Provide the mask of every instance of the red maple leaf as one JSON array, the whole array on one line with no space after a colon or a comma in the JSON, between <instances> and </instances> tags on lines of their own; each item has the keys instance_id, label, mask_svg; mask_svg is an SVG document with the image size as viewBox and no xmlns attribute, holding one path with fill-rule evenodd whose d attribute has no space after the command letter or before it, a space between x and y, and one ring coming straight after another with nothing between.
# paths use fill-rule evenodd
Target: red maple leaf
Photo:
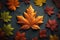
<instances>
[{"instance_id":1,"label":"red maple leaf","mask_svg":"<svg viewBox=\"0 0 60 40\"><path fill-rule=\"evenodd\" d=\"M40 33L40 38L44 38L47 37L46 32L46 30L41 30Z\"/></svg>"},{"instance_id":2,"label":"red maple leaf","mask_svg":"<svg viewBox=\"0 0 60 40\"><path fill-rule=\"evenodd\" d=\"M56 30L57 26L57 23L55 19L53 20L51 20L49 19L46 25L46 27L51 29L52 31Z\"/></svg>"},{"instance_id":3,"label":"red maple leaf","mask_svg":"<svg viewBox=\"0 0 60 40\"><path fill-rule=\"evenodd\" d=\"M0 37L4 37L5 33L1 30L0 31Z\"/></svg>"},{"instance_id":4,"label":"red maple leaf","mask_svg":"<svg viewBox=\"0 0 60 40\"><path fill-rule=\"evenodd\" d=\"M29 4L30 2L30 0L23 0L24 3Z\"/></svg>"},{"instance_id":5,"label":"red maple leaf","mask_svg":"<svg viewBox=\"0 0 60 40\"><path fill-rule=\"evenodd\" d=\"M36 37L32 38L32 40L39 40L37 39L39 38Z\"/></svg>"},{"instance_id":6,"label":"red maple leaf","mask_svg":"<svg viewBox=\"0 0 60 40\"><path fill-rule=\"evenodd\" d=\"M56 5L59 9L60 7L60 0L53 0L53 3L54 1Z\"/></svg>"},{"instance_id":7,"label":"red maple leaf","mask_svg":"<svg viewBox=\"0 0 60 40\"><path fill-rule=\"evenodd\" d=\"M54 9L55 8L51 7L46 6L45 11L50 17L52 14L54 14Z\"/></svg>"},{"instance_id":8,"label":"red maple leaf","mask_svg":"<svg viewBox=\"0 0 60 40\"><path fill-rule=\"evenodd\" d=\"M60 11L59 9L57 16L60 20Z\"/></svg>"},{"instance_id":9,"label":"red maple leaf","mask_svg":"<svg viewBox=\"0 0 60 40\"><path fill-rule=\"evenodd\" d=\"M58 13L57 16L60 20L60 13Z\"/></svg>"},{"instance_id":10,"label":"red maple leaf","mask_svg":"<svg viewBox=\"0 0 60 40\"><path fill-rule=\"evenodd\" d=\"M2 3L0 1L0 10L2 7Z\"/></svg>"},{"instance_id":11,"label":"red maple leaf","mask_svg":"<svg viewBox=\"0 0 60 40\"><path fill-rule=\"evenodd\" d=\"M9 39L4 36L6 36L4 31L0 28L0 40L7 40Z\"/></svg>"},{"instance_id":12,"label":"red maple leaf","mask_svg":"<svg viewBox=\"0 0 60 40\"><path fill-rule=\"evenodd\" d=\"M15 40L26 40L25 36L25 32L23 33L17 32L16 35Z\"/></svg>"}]
</instances>

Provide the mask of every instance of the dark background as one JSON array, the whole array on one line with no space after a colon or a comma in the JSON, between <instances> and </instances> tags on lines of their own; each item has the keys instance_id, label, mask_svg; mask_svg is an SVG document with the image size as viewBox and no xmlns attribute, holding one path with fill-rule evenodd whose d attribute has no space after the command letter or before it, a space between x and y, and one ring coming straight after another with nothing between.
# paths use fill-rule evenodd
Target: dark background
<instances>
[{"instance_id":1,"label":"dark background","mask_svg":"<svg viewBox=\"0 0 60 40\"><path fill-rule=\"evenodd\" d=\"M40 36L39 35L39 30L37 31L35 31L31 29L25 31L23 30L19 30L21 26L18 24L17 25L17 20L16 16L21 15L23 16L23 14L29 6L31 4L35 10L36 11L38 12L35 14L40 15L44 16L44 23L41 25L40 26L41 29L40 30L46 29L47 31L47 38L41 39L40 37L39 40L49 40L49 35L52 34L57 34L60 38L60 20L58 18L57 20L56 14L58 13L58 9L59 10L53 2L52 0L47 0L46 4L44 4L41 8L40 6L36 6L34 3L34 0L31 0L29 5L28 3L27 5L23 2L22 1L23 0L19 0L19 2L21 2L20 7L16 9L18 10L14 11L9 10L5 4L6 4L6 0L1 0L2 4L3 2L3 7L0 11L0 13L5 11L9 11L11 16L12 16L11 22L8 22L8 24L11 24L13 28L15 28L13 32L15 34L12 36L7 37L10 39L8 40L13 40L17 31L24 32L26 32L26 36L27 40L31 40L32 38ZM54 31L53 33L50 29L44 28L46 27L45 24L47 23L48 19L56 19L59 25L58 26L58 31L56 32ZM54 13L55 11L54 16L53 14L50 18L44 11L44 10L46 6L53 7L54 7ZM0 21L0 27L3 27L4 22Z\"/></svg>"}]
</instances>

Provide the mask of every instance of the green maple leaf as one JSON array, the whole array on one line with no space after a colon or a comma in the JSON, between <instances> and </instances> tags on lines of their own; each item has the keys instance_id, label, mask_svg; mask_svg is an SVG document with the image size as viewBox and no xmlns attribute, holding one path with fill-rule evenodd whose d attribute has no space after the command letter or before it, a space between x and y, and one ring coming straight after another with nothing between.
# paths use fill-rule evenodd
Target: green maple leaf
<instances>
[{"instance_id":1,"label":"green maple leaf","mask_svg":"<svg viewBox=\"0 0 60 40\"><path fill-rule=\"evenodd\" d=\"M5 23L6 22L11 21L10 19L13 17L9 15L9 12L4 12L2 13L1 14L1 18L0 19L3 19Z\"/></svg>"},{"instance_id":2,"label":"green maple leaf","mask_svg":"<svg viewBox=\"0 0 60 40\"><path fill-rule=\"evenodd\" d=\"M6 34L6 35L10 36L8 35L13 35L13 32L11 32L15 29L11 27L11 24L5 25L5 23L3 28L2 28Z\"/></svg>"}]
</instances>

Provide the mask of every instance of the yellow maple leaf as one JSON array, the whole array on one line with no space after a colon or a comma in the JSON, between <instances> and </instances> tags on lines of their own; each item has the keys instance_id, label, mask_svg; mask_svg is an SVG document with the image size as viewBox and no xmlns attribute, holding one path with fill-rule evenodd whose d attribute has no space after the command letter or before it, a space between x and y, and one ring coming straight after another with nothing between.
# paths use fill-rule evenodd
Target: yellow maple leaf
<instances>
[{"instance_id":1,"label":"yellow maple leaf","mask_svg":"<svg viewBox=\"0 0 60 40\"><path fill-rule=\"evenodd\" d=\"M26 12L24 12L24 17L22 16L18 16L17 15L18 23L22 24L21 30L22 29L27 29L31 28L35 30L40 29L40 27L38 25L42 23L43 23L43 16L40 16L36 17L36 12L34 12L34 10L31 5L30 5Z\"/></svg>"},{"instance_id":2,"label":"yellow maple leaf","mask_svg":"<svg viewBox=\"0 0 60 40\"><path fill-rule=\"evenodd\" d=\"M46 0L35 0L35 5L39 6L43 6L43 3L46 3Z\"/></svg>"},{"instance_id":3,"label":"yellow maple leaf","mask_svg":"<svg viewBox=\"0 0 60 40\"><path fill-rule=\"evenodd\" d=\"M58 36L54 35L50 35L50 40L58 40Z\"/></svg>"},{"instance_id":4,"label":"yellow maple leaf","mask_svg":"<svg viewBox=\"0 0 60 40\"><path fill-rule=\"evenodd\" d=\"M16 7L19 7L19 1L17 0L8 0L7 4L9 9L12 10L16 10Z\"/></svg>"}]
</instances>

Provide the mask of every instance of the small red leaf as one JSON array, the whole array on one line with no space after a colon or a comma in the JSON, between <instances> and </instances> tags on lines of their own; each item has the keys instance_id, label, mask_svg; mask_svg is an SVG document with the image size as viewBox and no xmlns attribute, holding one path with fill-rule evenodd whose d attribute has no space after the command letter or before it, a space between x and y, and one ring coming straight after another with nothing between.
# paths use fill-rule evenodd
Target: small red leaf
<instances>
[{"instance_id":1,"label":"small red leaf","mask_svg":"<svg viewBox=\"0 0 60 40\"><path fill-rule=\"evenodd\" d=\"M59 9L57 16L60 20L60 11Z\"/></svg>"},{"instance_id":2,"label":"small red leaf","mask_svg":"<svg viewBox=\"0 0 60 40\"><path fill-rule=\"evenodd\" d=\"M26 40L25 35L25 33L23 33L17 32L16 35L15 40Z\"/></svg>"},{"instance_id":3,"label":"small red leaf","mask_svg":"<svg viewBox=\"0 0 60 40\"><path fill-rule=\"evenodd\" d=\"M35 37L31 40L39 40L37 39L39 38Z\"/></svg>"},{"instance_id":4,"label":"small red leaf","mask_svg":"<svg viewBox=\"0 0 60 40\"><path fill-rule=\"evenodd\" d=\"M49 19L46 25L46 27L51 29L53 32L57 27L57 23L55 19L53 20L51 20Z\"/></svg>"},{"instance_id":5,"label":"small red leaf","mask_svg":"<svg viewBox=\"0 0 60 40\"><path fill-rule=\"evenodd\" d=\"M2 7L2 3L0 1L0 10Z\"/></svg>"},{"instance_id":6,"label":"small red leaf","mask_svg":"<svg viewBox=\"0 0 60 40\"><path fill-rule=\"evenodd\" d=\"M29 4L30 2L30 0L23 0L24 3Z\"/></svg>"},{"instance_id":7,"label":"small red leaf","mask_svg":"<svg viewBox=\"0 0 60 40\"><path fill-rule=\"evenodd\" d=\"M4 31L1 29L0 30L0 40L7 40L9 39L4 36L6 36Z\"/></svg>"},{"instance_id":8,"label":"small red leaf","mask_svg":"<svg viewBox=\"0 0 60 40\"><path fill-rule=\"evenodd\" d=\"M46 32L46 30L41 30L40 33L40 38L44 38L47 37Z\"/></svg>"},{"instance_id":9,"label":"small red leaf","mask_svg":"<svg viewBox=\"0 0 60 40\"><path fill-rule=\"evenodd\" d=\"M0 37L4 37L5 33L5 32L2 31L2 29L0 29Z\"/></svg>"},{"instance_id":10,"label":"small red leaf","mask_svg":"<svg viewBox=\"0 0 60 40\"><path fill-rule=\"evenodd\" d=\"M60 7L60 0L53 0L53 3L54 1L56 5L59 9Z\"/></svg>"},{"instance_id":11,"label":"small red leaf","mask_svg":"<svg viewBox=\"0 0 60 40\"><path fill-rule=\"evenodd\" d=\"M45 11L50 17L52 14L54 14L54 9L55 8L51 7L46 6Z\"/></svg>"},{"instance_id":12,"label":"small red leaf","mask_svg":"<svg viewBox=\"0 0 60 40\"><path fill-rule=\"evenodd\" d=\"M58 13L57 16L60 20L60 13Z\"/></svg>"}]
</instances>

